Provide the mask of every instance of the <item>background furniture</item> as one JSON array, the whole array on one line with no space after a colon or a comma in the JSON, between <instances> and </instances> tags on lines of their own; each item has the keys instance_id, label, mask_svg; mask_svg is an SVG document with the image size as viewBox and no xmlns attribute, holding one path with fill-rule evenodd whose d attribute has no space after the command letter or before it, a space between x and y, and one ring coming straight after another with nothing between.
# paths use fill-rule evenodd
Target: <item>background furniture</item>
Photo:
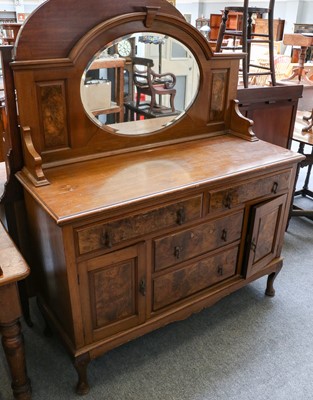
<instances>
[{"instance_id":1,"label":"background furniture","mask_svg":"<svg viewBox=\"0 0 313 400\"><path fill-rule=\"evenodd\" d=\"M291 76L284 80L291 80L297 77L299 84L302 80L306 83L313 86L313 81L310 80L307 75L307 72L304 67L305 60L306 54L308 47L313 44L313 34L307 33L296 33L292 34L285 34L282 42L286 45L297 46L301 46L301 51L299 55L299 64L297 68L295 68Z\"/></svg>"},{"instance_id":2,"label":"background furniture","mask_svg":"<svg viewBox=\"0 0 313 400\"><path fill-rule=\"evenodd\" d=\"M162 106L162 96L170 96L170 106L171 112L175 112L175 106L174 101L176 93L175 85L176 83L176 78L174 74L170 73L163 73L161 74L157 73L152 69L154 65L153 60L145 58L135 57L132 59L133 71L133 80L136 90L136 106L138 109L141 104L141 99L142 95L150 97L150 101L144 100L144 104L148 105L150 113ZM159 100L156 99L158 95Z\"/></svg>"},{"instance_id":3,"label":"background furniture","mask_svg":"<svg viewBox=\"0 0 313 400\"><path fill-rule=\"evenodd\" d=\"M143 6L141 0L119 3L100 0L89 0L87 8L84 0L52 0L40 6L25 23L18 42L15 59L11 64L18 97L19 120L23 150L23 168L16 175L23 188L30 229L30 245L33 250L31 266L37 285L38 300L48 324L57 331L73 359L78 376L77 392L83 394L89 390L87 367L90 360L119 345L201 310L262 276L267 276L266 295L274 296L273 283L282 266L281 251L298 163L304 156L257 139L252 130L252 122L240 114L236 97L240 54L214 54L202 34L185 21L184 17L165 0L156 0L152 6ZM142 134L115 134L114 125L99 127L86 114L79 94L82 75L93 56L108 43L134 32L156 31L181 41L195 55L199 70L199 89L192 104L179 118L153 132ZM157 118L133 123L154 124ZM63 30L66 23L72 30Z\"/></svg>"},{"instance_id":4,"label":"background furniture","mask_svg":"<svg viewBox=\"0 0 313 400\"><path fill-rule=\"evenodd\" d=\"M15 42L19 31L22 25L21 23L6 23L1 25L4 32L3 42L5 42L2 44L13 45L14 45Z\"/></svg>"},{"instance_id":5,"label":"background furniture","mask_svg":"<svg viewBox=\"0 0 313 400\"><path fill-rule=\"evenodd\" d=\"M25 359L23 338L19 319L21 315L21 310L17 282L27 277L30 271L26 263L18 251L1 223L0 224L0 332L2 336L2 343L10 370L12 379L12 388L15 399L26 400L31 399L31 392L30 381L27 375Z\"/></svg>"},{"instance_id":6,"label":"background furniture","mask_svg":"<svg viewBox=\"0 0 313 400\"><path fill-rule=\"evenodd\" d=\"M313 161L313 143L312 126L308 125L306 121L312 116L308 116L303 112L299 111L297 115L294 132L293 133L293 140L299 144L298 152L305 155L306 158L299 164L298 172L296 181L297 183L300 168L307 167L305 178L302 187L295 190L294 195L295 198L300 197L306 197L313 200L313 191L309 189L309 184L311 176ZM296 216L304 216L308 218L313 220L313 207L309 209L305 209L294 203L290 215L291 217ZM311 151L309 154L305 148L310 147Z\"/></svg>"},{"instance_id":7,"label":"background furniture","mask_svg":"<svg viewBox=\"0 0 313 400\"><path fill-rule=\"evenodd\" d=\"M294 26L293 32L296 33L302 33L304 34L309 33L313 33L313 24L307 24L295 23ZM313 46L310 46L307 51L306 60L312 60L313 58ZM296 49L293 49L293 53L294 53ZM298 57L296 61L292 61L294 62L298 61Z\"/></svg>"},{"instance_id":8,"label":"background furniture","mask_svg":"<svg viewBox=\"0 0 313 400\"><path fill-rule=\"evenodd\" d=\"M229 11L228 16L226 23L226 28L230 30L234 30L238 31L241 29L242 25L242 12ZM222 13L219 14L210 14L209 25L211 29L209 37L211 41L217 41L219 29L222 22Z\"/></svg>"},{"instance_id":9,"label":"background furniture","mask_svg":"<svg viewBox=\"0 0 313 400\"><path fill-rule=\"evenodd\" d=\"M219 52L223 49L228 49L235 50L239 48L245 53L247 53L242 62L242 72L244 87L248 88L248 80L250 76L267 75L271 75L271 83L274 87L276 83L275 75L274 56L274 42L273 19L275 0L269 0L269 4L267 8L262 7L249 7L249 0L244 0L243 7L231 6L225 7L220 27L215 50ZM269 66L251 64L251 45L254 43L264 43L268 44L269 52ZM252 14L268 14L267 24L268 22L267 32L264 34L264 29L260 32L253 32L252 27ZM230 11L242 13L242 28L238 30L227 29L227 25L228 15ZM229 45L223 46L223 41L226 34L234 38L234 45ZM235 42L238 37L241 41L239 47ZM258 68L258 71L253 71L250 67Z\"/></svg>"},{"instance_id":10,"label":"background furniture","mask_svg":"<svg viewBox=\"0 0 313 400\"><path fill-rule=\"evenodd\" d=\"M92 110L94 115L98 115L105 114L105 115L112 114L116 115L116 122L122 122L124 117L124 111L123 107L124 99L124 77L125 59L123 58L104 57L104 58L97 59L92 62L88 70L96 70L104 68L108 70L113 70L114 78L114 84L112 94L112 101L110 101L110 105L107 109Z\"/></svg>"},{"instance_id":11,"label":"background furniture","mask_svg":"<svg viewBox=\"0 0 313 400\"><path fill-rule=\"evenodd\" d=\"M279 19L273 19L273 37L274 41L281 41L283 38L285 22L285 20ZM268 34L269 32L269 23L267 19L265 18L256 18L255 21L253 33L259 33Z\"/></svg>"},{"instance_id":12,"label":"background furniture","mask_svg":"<svg viewBox=\"0 0 313 400\"><path fill-rule=\"evenodd\" d=\"M238 31L242 29L242 12L235 12L229 11L227 20L225 28ZM218 37L219 28L222 21L222 13L220 14L210 14L209 25L211 29L210 34L210 41L216 41ZM258 16L253 22L252 27L252 31L258 33L268 33L268 22L267 18L262 18L262 14L257 14ZM273 23L274 41L281 41L283 37L284 30L285 20L279 19L273 19Z\"/></svg>"},{"instance_id":13,"label":"background furniture","mask_svg":"<svg viewBox=\"0 0 313 400\"><path fill-rule=\"evenodd\" d=\"M290 148L293 136L298 104L298 102L302 95L303 89L303 85L290 85L288 86L262 87L238 88L237 95L240 112L246 117L254 121L253 130L258 138L285 148Z\"/></svg>"}]
</instances>

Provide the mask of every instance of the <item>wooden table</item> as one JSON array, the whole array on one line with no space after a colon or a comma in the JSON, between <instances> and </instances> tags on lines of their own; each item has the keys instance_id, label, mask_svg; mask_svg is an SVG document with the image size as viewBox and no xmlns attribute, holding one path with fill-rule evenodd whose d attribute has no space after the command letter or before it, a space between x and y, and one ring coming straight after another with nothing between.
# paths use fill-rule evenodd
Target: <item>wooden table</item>
<instances>
[{"instance_id":1,"label":"wooden table","mask_svg":"<svg viewBox=\"0 0 313 400\"><path fill-rule=\"evenodd\" d=\"M307 72L304 67L305 59L307 48L313 45L313 34L307 33L296 33L292 34L285 34L282 42L286 45L296 46L300 46L301 48L298 67L293 70L292 75L285 79L285 81L295 79L293 78L298 77L298 84L302 80L310 85L313 85L313 81L310 80L307 75Z\"/></svg>"},{"instance_id":2,"label":"wooden table","mask_svg":"<svg viewBox=\"0 0 313 400\"><path fill-rule=\"evenodd\" d=\"M313 162L313 134L312 125L310 130L306 122L309 119L305 112L298 111L293 136L293 140L299 143L298 152L305 155L306 157L299 165L299 167L308 167L303 187L300 189L295 191L294 195L297 196L310 197L313 201L313 191L309 189L309 182L310 180ZM294 205L291 212L291 216L304 216L310 219L313 219L313 209L305 210ZM305 154L305 146L307 145L311 146L311 153Z\"/></svg>"},{"instance_id":3,"label":"wooden table","mask_svg":"<svg viewBox=\"0 0 313 400\"><path fill-rule=\"evenodd\" d=\"M17 283L29 275L29 268L10 238L2 224L0 224L0 331L2 335L2 343L10 371L12 380L12 387L14 398L21 400L27 400L31 399L31 390L30 381L27 375L24 351L24 346L19 319L21 315L21 308Z\"/></svg>"}]
</instances>

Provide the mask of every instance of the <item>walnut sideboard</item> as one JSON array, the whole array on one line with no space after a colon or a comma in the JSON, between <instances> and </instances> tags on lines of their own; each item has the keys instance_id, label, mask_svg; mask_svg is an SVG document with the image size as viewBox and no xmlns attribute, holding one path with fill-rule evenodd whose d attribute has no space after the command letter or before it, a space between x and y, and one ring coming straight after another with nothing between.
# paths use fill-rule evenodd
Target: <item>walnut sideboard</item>
<instances>
[{"instance_id":1,"label":"walnut sideboard","mask_svg":"<svg viewBox=\"0 0 313 400\"><path fill-rule=\"evenodd\" d=\"M166 0L152 0L147 7L139 0L112 3L107 0L90 0L87 8L83 0L50 0L37 9L26 22L20 33L11 64L17 96L21 142L23 153L23 168L15 175L23 188L30 234L29 243L32 250L31 271L37 284L36 293L47 323L58 332L73 359L78 375L77 393L88 393L87 366L90 360L132 339L203 309L261 276L268 275L266 295L274 296L273 282L282 266L281 250L292 197L297 165L303 156L281 147L259 140L253 131L253 122L240 114L236 100L238 73L241 54L214 54L205 38ZM129 37L137 43L143 38L164 40L162 65L171 65L168 51L173 45L180 46L190 64L186 80L184 109L177 115L149 120L105 122L105 117L94 118L82 100L80 90L88 65L120 41L127 41ZM175 99L183 98L178 87Z\"/></svg>"},{"instance_id":2,"label":"walnut sideboard","mask_svg":"<svg viewBox=\"0 0 313 400\"><path fill-rule=\"evenodd\" d=\"M295 174L295 159L293 153L274 147L269 154L269 145L264 142L245 142L231 135L221 138L203 140L99 160L57 168L47 171L46 175L51 185L34 188L22 176L18 176L26 190L26 202L35 248L40 250L39 268L33 268L39 282L42 305L49 321L55 326L73 353L79 376L78 392L88 391L85 367L89 360L120 344L175 320L181 319L211 304L263 275L269 275L266 294L274 296L273 281L283 264L280 254Z\"/></svg>"}]
</instances>

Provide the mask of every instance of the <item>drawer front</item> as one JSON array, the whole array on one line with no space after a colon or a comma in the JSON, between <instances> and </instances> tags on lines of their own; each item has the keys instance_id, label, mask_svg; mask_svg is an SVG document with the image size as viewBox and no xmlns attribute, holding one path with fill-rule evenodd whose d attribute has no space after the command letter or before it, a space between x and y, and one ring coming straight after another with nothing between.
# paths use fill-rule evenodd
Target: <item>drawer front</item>
<instances>
[{"instance_id":1,"label":"drawer front","mask_svg":"<svg viewBox=\"0 0 313 400\"><path fill-rule=\"evenodd\" d=\"M240 239L242 227L243 215L243 211L196 226L192 229L185 230L159 239L155 240L154 244L155 256L155 270L161 270L178 263L207 252L213 250Z\"/></svg>"},{"instance_id":2,"label":"drawer front","mask_svg":"<svg viewBox=\"0 0 313 400\"><path fill-rule=\"evenodd\" d=\"M179 202L171 204L142 213L106 223L100 223L81 229L77 229L78 253L82 255L95 250L104 249L108 249L117 244L158 230L164 228L178 226L201 217L202 203L202 194Z\"/></svg>"},{"instance_id":3,"label":"drawer front","mask_svg":"<svg viewBox=\"0 0 313 400\"><path fill-rule=\"evenodd\" d=\"M238 246L211 257L203 259L197 262L180 269L159 277L154 280L153 285L153 307L154 311L173 303L188 297L230 277L235 275L237 262Z\"/></svg>"},{"instance_id":4,"label":"drawer front","mask_svg":"<svg viewBox=\"0 0 313 400\"><path fill-rule=\"evenodd\" d=\"M209 212L212 212L220 210L230 209L236 206L252 199L277 193L278 192L289 188L291 172L287 171L280 174L270 176L245 184L232 187L228 189L217 191L213 191L209 193Z\"/></svg>"}]
</instances>

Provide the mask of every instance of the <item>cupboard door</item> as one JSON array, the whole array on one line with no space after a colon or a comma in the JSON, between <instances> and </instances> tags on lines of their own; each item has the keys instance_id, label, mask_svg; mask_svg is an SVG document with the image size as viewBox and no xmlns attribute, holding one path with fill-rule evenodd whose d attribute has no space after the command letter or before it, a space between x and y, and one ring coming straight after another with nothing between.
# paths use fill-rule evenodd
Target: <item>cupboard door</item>
<instances>
[{"instance_id":1,"label":"cupboard door","mask_svg":"<svg viewBox=\"0 0 313 400\"><path fill-rule=\"evenodd\" d=\"M287 195L283 195L273 200L255 205L252 209L250 223L250 232L248 235L247 245L248 252L247 257L246 274L247 278L265 267L272 260L277 256L277 250L281 236L282 224Z\"/></svg>"},{"instance_id":2,"label":"cupboard door","mask_svg":"<svg viewBox=\"0 0 313 400\"><path fill-rule=\"evenodd\" d=\"M85 323L84 327L86 342L89 343L111 335L115 333L135 326L143 322L145 318L145 277L144 244L139 244L134 246L86 261L79 264L79 277L80 289L82 300L82 310Z\"/></svg>"}]
</instances>

